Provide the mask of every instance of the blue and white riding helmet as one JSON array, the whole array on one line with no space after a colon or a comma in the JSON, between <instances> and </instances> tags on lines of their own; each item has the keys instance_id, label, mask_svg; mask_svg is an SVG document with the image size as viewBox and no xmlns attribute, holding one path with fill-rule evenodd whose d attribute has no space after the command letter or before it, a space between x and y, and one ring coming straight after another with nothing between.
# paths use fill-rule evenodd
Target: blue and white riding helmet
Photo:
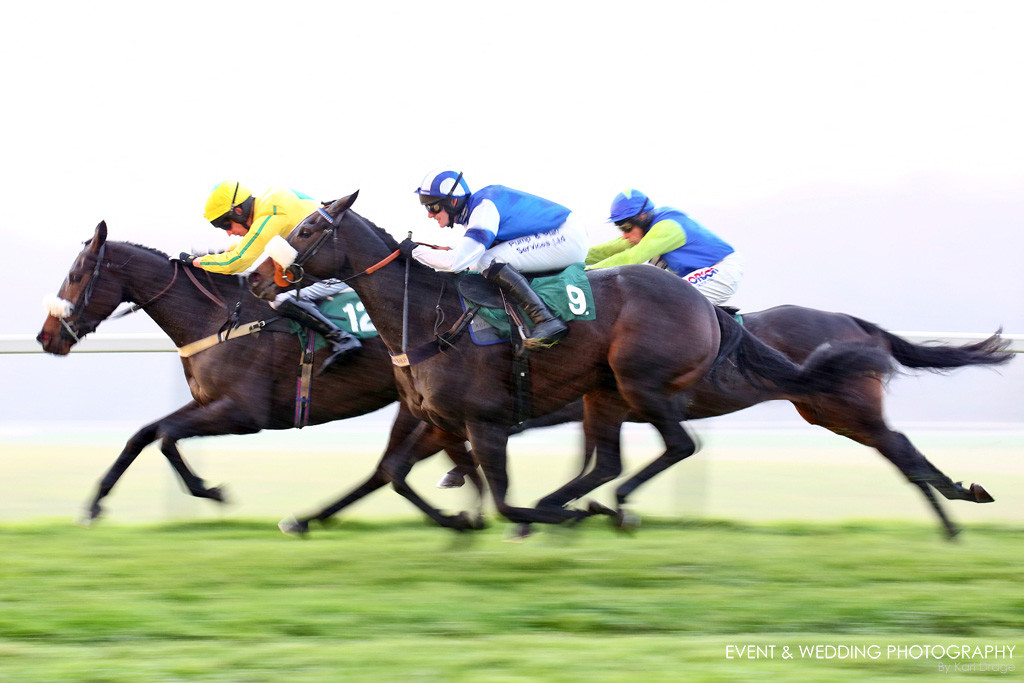
<instances>
[{"instance_id":1,"label":"blue and white riding helmet","mask_svg":"<svg viewBox=\"0 0 1024 683\"><path fill-rule=\"evenodd\" d=\"M443 201L452 198L459 200L454 210L449 209L449 213L458 213L467 197L471 194L470 189L463 177L463 173L450 170L434 170L426 175L415 192L419 195L421 204L427 205Z\"/></svg>"},{"instance_id":2,"label":"blue and white riding helmet","mask_svg":"<svg viewBox=\"0 0 1024 683\"><path fill-rule=\"evenodd\" d=\"M643 193L634 189L629 189L616 195L611 205L609 221L617 224L623 221L634 217L650 209L654 209L654 203Z\"/></svg>"}]
</instances>

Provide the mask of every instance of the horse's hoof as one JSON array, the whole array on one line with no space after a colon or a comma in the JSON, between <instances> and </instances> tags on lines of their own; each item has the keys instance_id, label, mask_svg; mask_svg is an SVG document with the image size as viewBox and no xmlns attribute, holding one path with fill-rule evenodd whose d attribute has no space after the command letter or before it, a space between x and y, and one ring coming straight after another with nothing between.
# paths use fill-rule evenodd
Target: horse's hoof
<instances>
[{"instance_id":1,"label":"horse's hoof","mask_svg":"<svg viewBox=\"0 0 1024 683\"><path fill-rule=\"evenodd\" d=\"M617 513L611 508L595 500L590 500L588 506L588 512L592 515L598 515L598 514L616 517Z\"/></svg>"},{"instance_id":2,"label":"horse's hoof","mask_svg":"<svg viewBox=\"0 0 1024 683\"><path fill-rule=\"evenodd\" d=\"M995 499L989 493L982 485L976 483L972 483L969 490L973 496L976 503L987 503L994 502Z\"/></svg>"},{"instance_id":3,"label":"horse's hoof","mask_svg":"<svg viewBox=\"0 0 1024 683\"><path fill-rule=\"evenodd\" d=\"M633 532L641 526L641 518L637 515L625 509L620 508L615 515L615 525L618 530L626 532Z\"/></svg>"},{"instance_id":4,"label":"horse's hoof","mask_svg":"<svg viewBox=\"0 0 1024 683\"><path fill-rule=\"evenodd\" d=\"M465 478L462 474L453 471L449 471L437 482L436 487L443 489L457 488L462 487L465 483Z\"/></svg>"},{"instance_id":5,"label":"horse's hoof","mask_svg":"<svg viewBox=\"0 0 1024 683\"><path fill-rule=\"evenodd\" d=\"M218 503L227 504L229 501L225 487L222 485L209 488L202 494L207 498Z\"/></svg>"},{"instance_id":6,"label":"horse's hoof","mask_svg":"<svg viewBox=\"0 0 1024 683\"><path fill-rule=\"evenodd\" d=\"M95 517L90 513L86 513L76 518L75 518L73 523L77 526L84 528L91 528L95 519Z\"/></svg>"},{"instance_id":7,"label":"horse's hoof","mask_svg":"<svg viewBox=\"0 0 1024 683\"><path fill-rule=\"evenodd\" d=\"M473 530L473 522L470 516L465 510L456 515L444 516L445 526L459 532L463 532Z\"/></svg>"},{"instance_id":8,"label":"horse's hoof","mask_svg":"<svg viewBox=\"0 0 1024 683\"><path fill-rule=\"evenodd\" d=\"M486 529L488 525L486 519L483 514L477 514L472 516L470 522L472 530L480 531Z\"/></svg>"},{"instance_id":9,"label":"horse's hoof","mask_svg":"<svg viewBox=\"0 0 1024 683\"><path fill-rule=\"evenodd\" d=\"M532 527L530 523L521 523L516 525L512 531L504 540L511 543L521 543L527 538L532 535Z\"/></svg>"},{"instance_id":10,"label":"horse's hoof","mask_svg":"<svg viewBox=\"0 0 1024 683\"><path fill-rule=\"evenodd\" d=\"M278 523L279 530L286 535L296 536L305 538L309 531L309 525L307 521L300 521L293 516L289 516Z\"/></svg>"}]
</instances>

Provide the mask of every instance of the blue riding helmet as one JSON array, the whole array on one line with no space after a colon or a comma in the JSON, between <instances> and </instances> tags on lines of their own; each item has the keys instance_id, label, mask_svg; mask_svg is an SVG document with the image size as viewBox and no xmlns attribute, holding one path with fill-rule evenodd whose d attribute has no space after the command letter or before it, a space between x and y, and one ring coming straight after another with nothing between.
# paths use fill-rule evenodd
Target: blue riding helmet
<instances>
[{"instance_id":1,"label":"blue riding helmet","mask_svg":"<svg viewBox=\"0 0 1024 683\"><path fill-rule=\"evenodd\" d=\"M633 188L617 194L611 205L609 221L614 222L618 222L631 218L648 210L654 208L653 202L643 193Z\"/></svg>"},{"instance_id":2,"label":"blue riding helmet","mask_svg":"<svg viewBox=\"0 0 1024 683\"><path fill-rule=\"evenodd\" d=\"M470 195L470 188L462 176L462 173L449 170L436 170L427 174L423 179L420 185L414 192L419 195L421 204L429 204L443 199L452 198L462 199Z\"/></svg>"}]
</instances>

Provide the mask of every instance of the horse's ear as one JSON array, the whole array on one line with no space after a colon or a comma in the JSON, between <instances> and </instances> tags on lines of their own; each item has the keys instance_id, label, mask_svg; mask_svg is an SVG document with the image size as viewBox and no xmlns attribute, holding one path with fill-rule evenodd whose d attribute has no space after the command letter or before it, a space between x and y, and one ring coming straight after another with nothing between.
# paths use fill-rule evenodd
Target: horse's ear
<instances>
[{"instance_id":1,"label":"horse's ear","mask_svg":"<svg viewBox=\"0 0 1024 683\"><path fill-rule=\"evenodd\" d=\"M97 226L93 237L90 241L90 250L94 253L98 252L99 248L104 244L107 238L107 227L105 221L101 221Z\"/></svg>"},{"instance_id":2,"label":"horse's ear","mask_svg":"<svg viewBox=\"0 0 1024 683\"><path fill-rule=\"evenodd\" d=\"M332 208L337 210L336 216L349 209L353 205L357 198L360 190L356 190L355 192L347 196L341 198L337 200L332 204Z\"/></svg>"}]
</instances>

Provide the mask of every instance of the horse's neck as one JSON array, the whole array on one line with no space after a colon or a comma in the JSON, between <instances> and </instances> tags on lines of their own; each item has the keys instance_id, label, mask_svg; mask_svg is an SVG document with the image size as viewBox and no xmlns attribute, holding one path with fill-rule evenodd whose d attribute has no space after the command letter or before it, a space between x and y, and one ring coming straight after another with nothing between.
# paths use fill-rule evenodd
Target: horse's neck
<instances>
[{"instance_id":1,"label":"horse's neck","mask_svg":"<svg viewBox=\"0 0 1024 683\"><path fill-rule=\"evenodd\" d=\"M148 269L143 265L129 276L130 300L137 305L145 305L144 311L178 347L213 333L225 322L230 312L197 289L183 270L189 266L179 264L176 266Z\"/></svg>"},{"instance_id":2,"label":"horse's neck","mask_svg":"<svg viewBox=\"0 0 1024 683\"><path fill-rule=\"evenodd\" d=\"M405 262L397 261L371 274L360 276L351 282L379 334L394 354L400 352L405 320L405 298L408 297L408 319L407 342L411 346L426 342L433 338L434 326L437 321L436 307L442 292L442 277L428 270L423 266L413 265L406 292L405 271ZM457 302L451 299L455 290L454 281L445 287L446 292L442 306L454 312ZM446 329L455 319L456 315L447 315L442 325Z\"/></svg>"}]
</instances>

